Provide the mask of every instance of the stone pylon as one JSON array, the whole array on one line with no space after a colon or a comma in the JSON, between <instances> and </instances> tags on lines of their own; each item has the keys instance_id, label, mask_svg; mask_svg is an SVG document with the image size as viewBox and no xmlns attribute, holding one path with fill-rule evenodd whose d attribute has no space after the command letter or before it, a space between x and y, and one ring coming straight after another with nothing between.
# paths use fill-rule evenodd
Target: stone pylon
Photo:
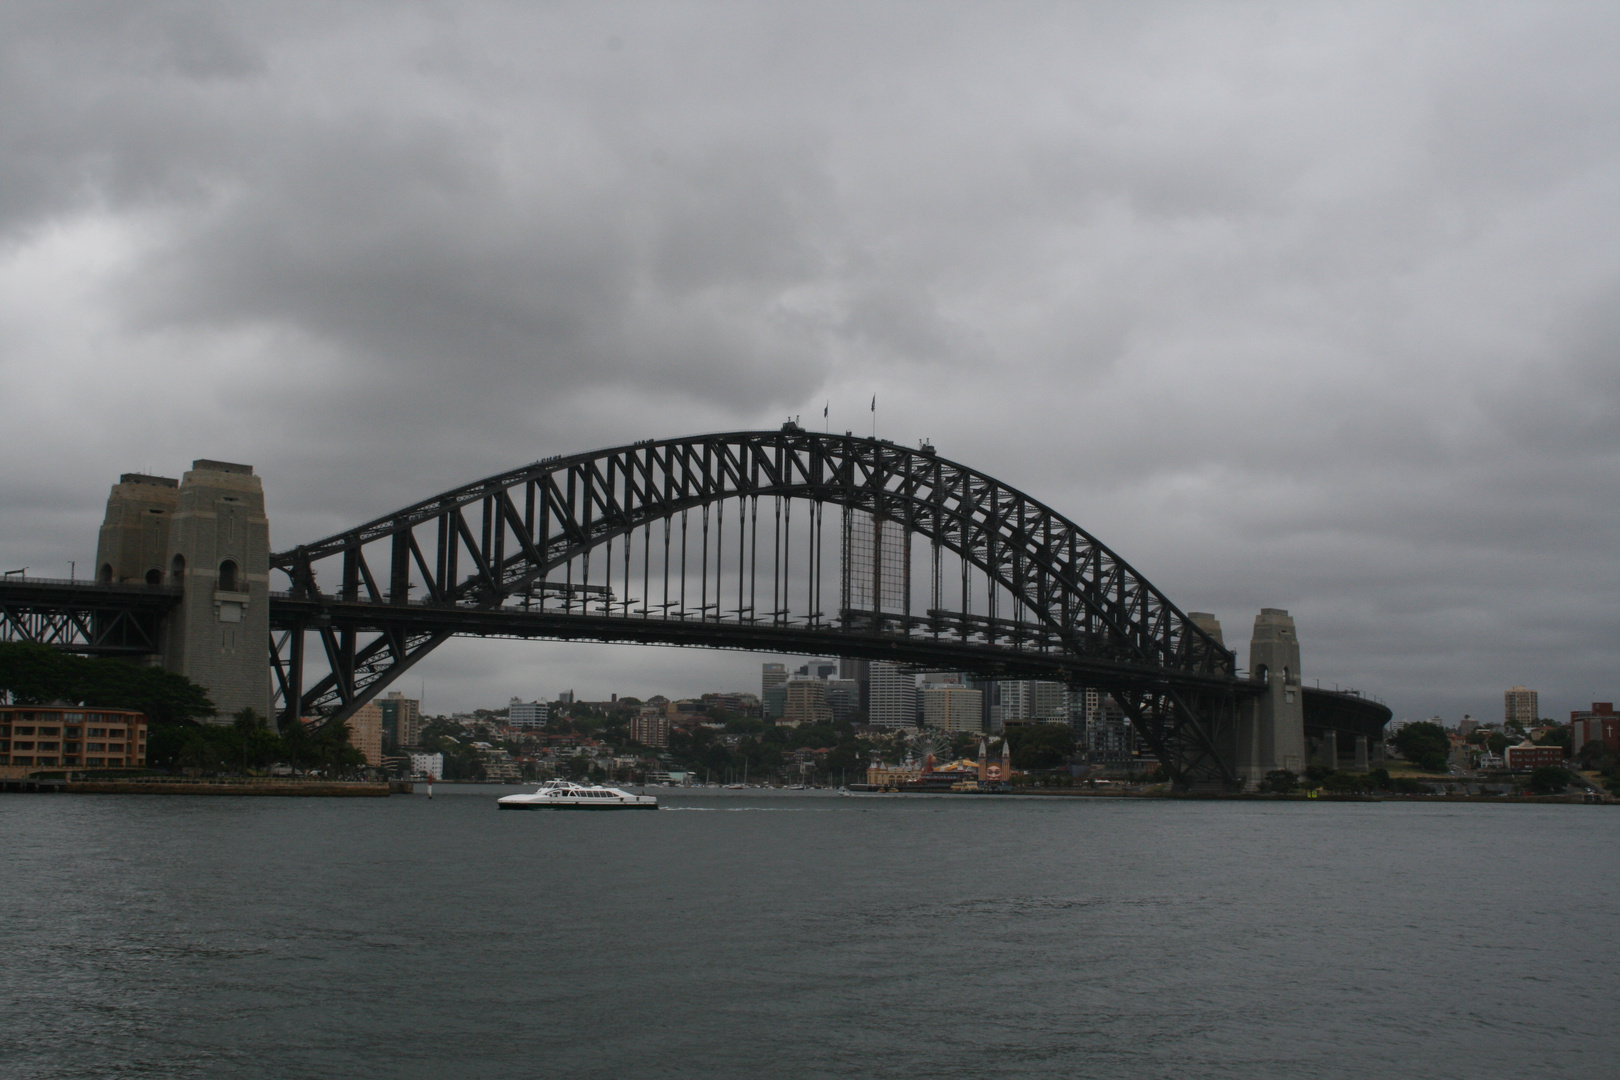
<instances>
[{"instance_id":1,"label":"stone pylon","mask_svg":"<svg viewBox=\"0 0 1620 1080\"><path fill-rule=\"evenodd\" d=\"M126 472L111 490L98 539L95 578L104 583L178 584L170 579L168 560L169 525L178 507L178 482L171 478Z\"/></svg>"},{"instance_id":2,"label":"stone pylon","mask_svg":"<svg viewBox=\"0 0 1620 1080\"><path fill-rule=\"evenodd\" d=\"M261 482L250 466L201 459L179 480L126 473L111 491L98 543L97 575L100 580L180 586L183 598L164 622L161 658L162 665L203 685L216 706L216 722L227 722L245 706L268 719L270 715L268 530Z\"/></svg>"},{"instance_id":3,"label":"stone pylon","mask_svg":"<svg viewBox=\"0 0 1620 1080\"><path fill-rule=\"evenodd\" d=\"M1263 693L1239 705L1235 736L1235 768L1245 787L1251 789L1269 772L1283 769L1300 774L1307 765L1302 681L1300 671L1300 651L1293 620L1284 609L1264 608L1256 618L1250 645L1249 665L1250 677L1265 684Z\"/></svg>"}]
</instances>

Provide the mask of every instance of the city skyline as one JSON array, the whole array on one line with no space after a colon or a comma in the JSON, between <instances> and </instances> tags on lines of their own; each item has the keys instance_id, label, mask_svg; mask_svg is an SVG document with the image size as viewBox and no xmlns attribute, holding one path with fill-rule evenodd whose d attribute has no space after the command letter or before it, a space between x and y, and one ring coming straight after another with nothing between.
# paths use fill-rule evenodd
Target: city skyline
<instances>
[{"instance_id":1,"label":"city skyline","mask_svg":"<svg viewBox=\"0 0 1620 1080\"><path fill-rule=\"evenodd\" d=\"M696 699L705 694L748 693L761 697L761 670L764 665L783 664L783 680L794 678L798 667L815 660L836 661L836 657L825 654L746 653L726 650L722 655L734 659L749 658L752 668L736 668L731 675L712 680L705 674L693 674L673 685L643 682L572 684L514 690L509 694L481 696L451 703L430 702L429 697L421 697L423 715L470 714L479 710L496 711L504 707L512 697L551 703L567 692L580 702L598 702L631 697L644 701L653 696L662 696L672 701ZM1458 710L1454 713L1397 711L1391 721L1391 728L1406 723L1437 719L1454 728L1467 716L1477 725L1501 725L1504 694L1527 688L1499 686L1482 691L1480 698L1491 704L1479 711ZM1554 705L1533 688L1529 688L1530 697L1538 700L1539 719L1564 724L1571 713L1587 711L1592 700L1616 696L1615 690L1585 701L1572 700L1568 707ZM924 673L919 671L912 674L919 697L912 704L914 711L920 700L921 684L931 674L955 675L955 672ZM511 644L516 645L566 647L567 643L536 642ZM622 651L636 648L677 649L673 646L612 647ZM1045 680L991 680L1011 685ZM418 692L430 695L434 688L422 682ZM1097 692L1086 690L1077 694L1095 697ZM1246 652L1240 649L1240 660Z\"/></svg>"}]
</instances>

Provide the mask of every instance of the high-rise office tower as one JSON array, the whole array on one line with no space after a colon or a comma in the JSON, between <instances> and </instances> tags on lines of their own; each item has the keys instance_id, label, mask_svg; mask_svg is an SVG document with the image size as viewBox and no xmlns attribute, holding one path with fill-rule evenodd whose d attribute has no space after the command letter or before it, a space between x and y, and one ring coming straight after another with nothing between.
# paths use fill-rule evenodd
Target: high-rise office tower
<instances>
[{"instance_id":1,"label":"high-rise office tower","mask_svg":"<svg viewBox=\"0 0 1620 1080\"><path fill-rule=\"evenodd\" d=\"M784 684L786 689L783 719L816 724L830 722L834 716L828 701L828 682L822 679L808 678L792 678Z\"/></svg>"},{"instance_id":2,"label":"high-rise office tower","mask_svg":"<svg viewBox=\"0 0 1620 1080\"><path fill-rule=\"evenodd\" d=\"M787 666L782 663L763 663L762 667L761 692L762 716L766 719L777 719L783 716L785 708L785 687L788 677Z\"/></svg>"},{"instance_id":3,"label":"high-rise office tower","mask_svg":"<svg viewBox=\"0 0 1620 1080\"><path fill-rule=\"evenodd\" d=\"M874 661L870 663L868 721L872 726L891 727L911 727L915 725L917 713L917 691L915 677L901 666L881 661Z\"/></svg>"},{"instance_id":4,"label":"high-rise office tower","mask_svg":"<svg viewBox=\"0 0 1620 1080\"><path fill-rule=\"evenodd\" d=\"M999 685L1001 717L1003 721L1032 722L1066 722L1069 718L1068 694L1063 683L1043 680L1002 680Z\"/></svg>"},{"instance_id":5,"label":"high-rise office tower","mask_svg":"<svg viewBox=\"0 0 1620 1080\"><path fill-rule=\"evenodd\" d=\"M924 726L952 732L978 732L982 730L983 692L958 685L935 684L927 687L922 692Z\"/></svg>"},{"instance_id":6,"label":"high-rise office tower","mask_svg":"<svg viewBox=\"0 0 1620 1080\"><path fill-rule=\"evenodd\" d=\"M857 682L859 690L858 708L864 713L870 710L870 661L862 659L840 658L838 678Z\"/></svg>"},{"instance_id":7,"label":"high-rise office tower","mask_svg":"<svg viewBox=\"0 0 1620 1080\"><path fill-rule=\"evenodd\" d=\"M419 700L405 698L400 691L392 691L378 702L381 714L383 748L386 753L397 754L404 748L418 745L421 726Z\"/></svg>"}]
</instances>

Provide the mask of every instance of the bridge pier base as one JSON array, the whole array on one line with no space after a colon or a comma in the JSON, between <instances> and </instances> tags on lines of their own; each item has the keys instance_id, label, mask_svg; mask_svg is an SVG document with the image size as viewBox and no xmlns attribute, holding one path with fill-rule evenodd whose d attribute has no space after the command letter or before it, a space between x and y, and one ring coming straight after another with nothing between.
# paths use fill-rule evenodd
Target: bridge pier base
<instances>
[{"instance_id":1,"label":"bridge pier base","mask_svg":"<svg viewBox=\"0 0 1620 1080\"><path fill-rule=\"evenodd\" d=\"M1266 684L1263 692L1239 706L1235 734L1235 770L1246 790L1253 790L1268 772L1279 770L1302 773L1307 761L1299 648L1293 620L1284 609L1264 608L1256 618L1250 645L1249 665L1251 677Z\"/></svg>"}]
</instances>

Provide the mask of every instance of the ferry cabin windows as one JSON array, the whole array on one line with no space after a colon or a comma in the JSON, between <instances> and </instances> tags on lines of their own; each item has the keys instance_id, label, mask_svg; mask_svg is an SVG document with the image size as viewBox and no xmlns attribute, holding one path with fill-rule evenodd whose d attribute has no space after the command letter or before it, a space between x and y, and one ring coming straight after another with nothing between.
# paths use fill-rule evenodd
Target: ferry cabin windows
<instances>
[{"instance_id":1,"label":"ferry cabin windows","mask_svg":"<svg viewBox=\"0 0 1620 1080\"><path fill-rule=\"evenodd\" d=\"M226 559L219 566L217 587L219 591L230 592L238 592L238 566L234 560Z\"/></svg>"}]
</instances>

